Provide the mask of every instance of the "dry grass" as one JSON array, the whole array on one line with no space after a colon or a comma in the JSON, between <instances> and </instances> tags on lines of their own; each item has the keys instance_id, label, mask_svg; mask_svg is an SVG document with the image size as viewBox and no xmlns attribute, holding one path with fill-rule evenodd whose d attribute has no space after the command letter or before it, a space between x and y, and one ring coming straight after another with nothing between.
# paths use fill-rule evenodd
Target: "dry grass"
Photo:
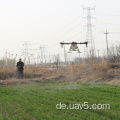
<instances>
[{"instance_id":1,"label":"dry grass","mask_svg":"<svg viewBox=\"0 0 120 120\"><path fill-rule=\"evenodd\" d=\"M65 81L68 82L73 82L77 80L78 79L80 79L82 74L84 74L85 70L86 72L87 66L84 64L72 64L74 65L69 65L63 68L62 72L60 73L63 74L65 77Z\"/></svg>"},{"instance_id":2,"label":"dry grass","mask_svg":"<svg viewBox=\"0 0 120 120\"><path fill-rule=\"evenodd\" d=\"M29 66L25 66L24 71L24 78L27 78L25 79L30 78L34 78L44 76L56 75L57 71L56 70L52 70L52 71L45 68L46 67L41 67ZM16 67L1 67L0 70L0 79L3 80L11 78L17 78L17 74L18 72Z\"/></svg>"},{"instance_id":3,"label":"dry grass","mask_svg":"<svg viewBox=\"0 0 120 120\"><path fill-rule=\"evenodd\" d=\"M98 72L102 72L100 71L105 72L109 69L108 64L106 61L103 61L99 63L95 63L90 66L92 69Z\"/></svg>"},{"instance_id":4,"label":"dry grass","mask_svg":"<svg viewBox=\"0 0 120 120\"><path fill-rule=\"evenodd\" d=\"M120 63L109 63L105 61L101 61L103 62L88 64L75 64L69 65L65 67L59 67L59 69L55 69L49 70L44 67L29 66L25 66L24 71L24 75L25 81L24 79L23 83L28 83L32 80L47 80L51 79L56 80L60 80L66 82L76 82L74 81L81 82L97 82L104 83L115 84L119 84L120 86ZM19 80L15 78L17 78L17 68L15 67L1 67L0 70L0 80L2 80L2 82L0 82L0 84L12 84L12 83L16 84ZM8 79L10 80L5 80Z\"/></svg>"},{"instance_id":5,"label":"dry grass","mask_svg":"<svg viewBox=\"0 0 120 120\"><path fill-rule=\"evenodd\" d=\"M5 80L3 79L14 78L15 77L17 72L16 68L12 67L0 67L0 79Z\"/></svg>"},{"instance_id":6,"label":"dry grass","mask_svg":"<svg viewBox=\"0 0 120 120\"><path fill-rule=\"evenodd\" d=\"M83 82L89 82L94 83L92 82L106 83L120 85L120 63L107 63L106 61L102 61L104 62L96 63L94 64L89 66L90 73L89 71L86 71L86 75L83 79L79 79L78 81Z\"/></svg>"},{"instance_id":7,"label":"dry grass","mask_svg":"<svg viewBox=\"0 0 120 120\"><path fill-rule=\"evenodd\" d=\"M14 84L12 85L19 84L27 84L29 82L26 80L21 80L23 81L16 79L8 79L6 80L0 80L0 85L10 85Z\"/></svg>"}]
</instances>

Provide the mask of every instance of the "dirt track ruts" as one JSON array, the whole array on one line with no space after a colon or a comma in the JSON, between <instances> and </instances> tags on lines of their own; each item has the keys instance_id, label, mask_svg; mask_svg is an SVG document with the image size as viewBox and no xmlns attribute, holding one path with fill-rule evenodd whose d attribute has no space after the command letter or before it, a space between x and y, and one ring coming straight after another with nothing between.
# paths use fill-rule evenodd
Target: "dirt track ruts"
<instances>
[{"instance_id":1,"label":"dirt track ruts","mask_svg":"<svg viewBox=\"0 0 120 120\"><path fill-rule=\"evenodd\" d=\"M2 109L3 114L9 119L7 120L11 120L11 119L7 113L3 105L0 104L0 105Z\"/></svg>"},{"instance_id":2,"label":"dirt track ruts","mask_svg":"<svg viewBox=\"0 0 120 120\"><path fill-rule=\"evenodd\" d=\"M35 118L30 115L29 114L25 109L24 111L24 109L19 103L15 102L16 105L28 116L30 120L37 120Z\"/></svg>"},{"instance_id":3,"label":"dirt track ruts","mask_svg":"<svg viewBox=\"0 0 120 120\"><path fill-rule=\"evenodd\" d=\"M24 120L20 117L22 116L19 116L19 115L11 104L8 102L8 104L11 108L13 111L16 117L17 116L20 120Z\"/></svg>"}]
</instances>

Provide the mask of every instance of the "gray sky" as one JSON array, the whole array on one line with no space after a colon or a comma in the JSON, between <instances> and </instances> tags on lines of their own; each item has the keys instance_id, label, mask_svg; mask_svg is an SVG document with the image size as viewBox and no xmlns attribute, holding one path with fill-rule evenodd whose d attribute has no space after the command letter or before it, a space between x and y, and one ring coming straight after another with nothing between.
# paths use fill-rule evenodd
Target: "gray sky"
<instances>
[{"instance_id":1,"label":"gray sky","mask_svg":"<svg viewBox=\"0 0 120 120\"><path fill-rule=\"evenodd\" d=\"M109 33L108 38L110 47L113 43L115 45L120 43L120 0L1 0L0 3L0 42L1 40L0 47L0 57L4 56L5 52L5 49L9 49L7 50L12 54L17 54L20 56L22 53L23 45L22 45L24 41L29 41L30 45L29 48L32 49L31 53L38 54L40 45L46 45L46 49L47 53L45 54L51 54L51 55L60 53L61 57L63 56L63 49L61 48L59 43L64 40L66 42L73 42L71 41L81 42L86 41L86 27L83 26L86 25L86 19L82 18L87 15L85 10L83 10L82 5L85 7L92 7L96 6L95 11L92 12L92 16L96 18L97 19L92 20L92 24L93 23L95 27L93 27L93 36L95 43L96 50L99 49L101 50L106 49L105 35L104 34L105 30L107 29ZM72 56L73 55L78 56L77 52L72 54L69 54L68 57ZM84 47L80 47L80 51L84 51ZM69 47L66 47L67 52L69 49Z\"/></svg>"}]
</instances>

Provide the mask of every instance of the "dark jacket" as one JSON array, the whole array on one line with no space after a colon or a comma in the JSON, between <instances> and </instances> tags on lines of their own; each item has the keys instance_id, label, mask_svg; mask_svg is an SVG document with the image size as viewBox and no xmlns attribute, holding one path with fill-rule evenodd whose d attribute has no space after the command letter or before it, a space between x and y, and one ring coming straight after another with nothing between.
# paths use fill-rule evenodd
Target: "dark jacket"
<instances>
[{"instance_id":1,"label":"dark jacket","mask_svg":"<svg viewBox=\"0 0 120 120\"><path fill-rule=\"evenodd\" d=\"M22 62L17 62L18 71L19 70L24 70L23 65L24 67L24 63ZM18 67L19 66L21 67Z\"/></svg>"}]
</instances>

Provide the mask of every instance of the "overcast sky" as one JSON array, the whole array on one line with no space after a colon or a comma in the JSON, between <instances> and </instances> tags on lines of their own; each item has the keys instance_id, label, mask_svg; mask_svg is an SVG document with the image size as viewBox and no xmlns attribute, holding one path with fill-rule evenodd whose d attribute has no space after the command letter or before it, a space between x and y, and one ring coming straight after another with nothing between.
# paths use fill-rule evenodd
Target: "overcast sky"
<instances>
[{"instance_id":1,"label":"overcast sky","mask_svg":"<svg viewBox=\"0 0 120 120\"><path fill-rule=\"evenodd\" d=\"M76 41L77 42L81 42L86 41L86 30L87 28L85 26L87 21L84 18L87 14L85 10L84 11L82 5L85 7L94 7L95 5L95 11L92 11L92 16L96 18L92 20L92 24L95 26L92 28L93 34L93 36L95 43L96 50L100 49L101 50L106 49L106 44L105 37L104 33L107 29L109 33L108 38L110 47L113 43L115 45L120 43L120 0L1 0L0 3L0 57L4 56L5 52L5 49L9 49L7 50L12 54L18 54L19 56L23 53L22 52L24 41L29 41L29 49L33 49L28 52L36 54L41 51L39 49L40 45L45 45L46 49L46 55L49 54L53 55L54 54L59 54L63 57L63 49L61 48L59 43L63 41L68 42ZM80 51L84 51L84 47L80 47ZM69 57L74 54L78 56L77 52L69 55ZM70 50L68 49L70 48L66 47L66 51Z\"/></svg>"}]
</instances>

